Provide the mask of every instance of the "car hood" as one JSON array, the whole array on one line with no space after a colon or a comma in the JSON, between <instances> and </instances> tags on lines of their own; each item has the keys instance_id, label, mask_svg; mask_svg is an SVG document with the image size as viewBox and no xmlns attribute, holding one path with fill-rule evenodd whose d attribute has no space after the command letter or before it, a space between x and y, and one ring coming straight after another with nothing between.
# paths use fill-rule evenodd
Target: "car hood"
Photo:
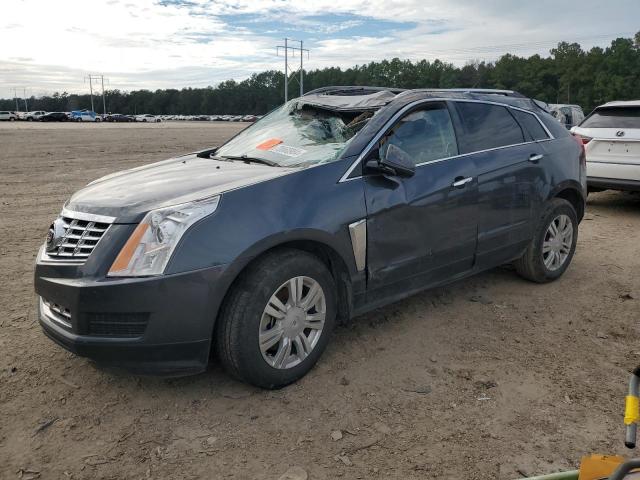
<instances>
[{"instance_id":1,"label":"car hood","mask_svg":"<svg viewBox=\"0 0 640 480\"><path fill-rule=\"evenodd\" d=\"M275 178L300 169L297 168L274 167L237 161L223 161L206 158L200 158L193 154L107 175L93 182L74 194L65 205L66 210L116 217L118 223L137 222L141 215L153 209L183 203L200 199Z\"/></svg>"}]
</instances>

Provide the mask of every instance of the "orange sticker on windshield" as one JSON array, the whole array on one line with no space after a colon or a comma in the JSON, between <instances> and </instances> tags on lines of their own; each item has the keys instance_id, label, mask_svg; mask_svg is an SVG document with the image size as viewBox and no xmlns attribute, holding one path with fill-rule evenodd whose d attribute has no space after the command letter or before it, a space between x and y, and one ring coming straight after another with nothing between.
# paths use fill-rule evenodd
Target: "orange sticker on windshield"
<instances>
[{"instance_id":1,"label":"orange sticker on windshield","mask_svg":"<svg viewBox=\"0 0 640 480\"><path fill-rule=\"evenodd\" d=\"M273 138L266 141L260 144L256 147L256 149L261 150L268 150L277 145L282 143L283 141L280 139Z\"/></svg>"}]
</instances>

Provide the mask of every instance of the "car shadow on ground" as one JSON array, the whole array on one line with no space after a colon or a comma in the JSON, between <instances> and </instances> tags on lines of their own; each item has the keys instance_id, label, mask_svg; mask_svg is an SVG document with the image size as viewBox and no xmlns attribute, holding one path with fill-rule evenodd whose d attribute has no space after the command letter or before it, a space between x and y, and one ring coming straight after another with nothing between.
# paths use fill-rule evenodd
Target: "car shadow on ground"
<instances>
[{"instance_id":1,"label":"car shadow on ground","mask_svg":"<svg viewBox=\"0 0 640 480\"><path fill-rule=\"evenodd\" d=\"M590 208L603 209L616 209L617 211L640 212L640 192L629 192L613 191L612 190L594 193L590 193L587 199L587 215L590 211Z\"/></svg>"}]
</instances>

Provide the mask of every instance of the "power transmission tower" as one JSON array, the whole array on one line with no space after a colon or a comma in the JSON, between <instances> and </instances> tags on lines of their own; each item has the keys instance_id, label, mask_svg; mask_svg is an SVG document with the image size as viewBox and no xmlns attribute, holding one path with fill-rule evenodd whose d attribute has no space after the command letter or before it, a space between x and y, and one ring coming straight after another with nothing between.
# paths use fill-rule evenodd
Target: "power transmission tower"
<instances>
[{"instance_id":1,"label":"power transmission tower","mask_svg":"<svg viewBox=\"0 0 640 480\"><path fill-rule=\"evenodd\" d=\"M93 86L92 88L93 81L96 81L100 80L101 84L102 91L103 109L103 114L106 114L106 104L104 84L105 80L104 75L94 75L90 74L84 77L85 82L88 80L90 88L91 110L95 112L93 98ZM110 79L106 79L108 83Z\"/></svg>"},{"instance_id":2,"label":"power transmission tower","mask_svg":"<svg viewBox=\"0 0 640 480\"><path fill-rule=\"evenodd\" d=\"M300 66L298 72L298 80L300 91L300 96L302 96L304 92L304 80L303 59L305 51L309 59L309 50L304 48L303 47L303 40L295 40L284 38L284 45L277 46L277 54L279 57L280 49L284 49L285 69L285 75L284 92L285 104L288 100L289 72L290 72L289 63L289 52L291 51L295 57L299 52L300 58ZM289 41L295 42L300 44L300 46L289 46ZM295 70L291 70L292 74L295 74Z\"/></svg>"}]
</instances>

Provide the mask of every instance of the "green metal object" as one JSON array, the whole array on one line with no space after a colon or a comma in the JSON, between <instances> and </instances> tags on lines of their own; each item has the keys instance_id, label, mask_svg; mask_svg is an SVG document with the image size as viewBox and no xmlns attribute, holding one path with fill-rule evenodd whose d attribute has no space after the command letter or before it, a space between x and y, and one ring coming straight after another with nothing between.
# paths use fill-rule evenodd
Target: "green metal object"
<instances>
[{"instance_id":1,"label":"green metal object","mask_svg":"<svg viewBox=\"0 0 640 480\"><path fill-rule=\"evenodd\" d=\"M545 475L533 477L530 477L526 479L520 479L523 480L578 480L579 472L578 470L572 470L574 471L561 472Z\"/></svg>"}]
</instances>

